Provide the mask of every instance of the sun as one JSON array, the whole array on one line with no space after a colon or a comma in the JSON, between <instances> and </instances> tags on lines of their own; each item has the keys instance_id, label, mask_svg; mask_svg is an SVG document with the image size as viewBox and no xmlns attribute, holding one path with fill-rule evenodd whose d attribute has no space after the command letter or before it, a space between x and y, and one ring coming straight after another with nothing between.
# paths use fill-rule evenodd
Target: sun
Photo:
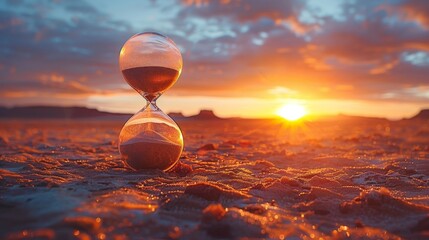
<instances>
[{"instance_id":1,"label":"sun","mask_svg":"<svg viewBox=\"0 0 429 240\"><path fill-rule=\"evenodd\" d=\"M289 121L295 121L301 118L307 114L307 112L304 106L298 103L289 103L282 106L282 107L278 109L276 113L280 116Z\"/></svg>"}]
</instances>

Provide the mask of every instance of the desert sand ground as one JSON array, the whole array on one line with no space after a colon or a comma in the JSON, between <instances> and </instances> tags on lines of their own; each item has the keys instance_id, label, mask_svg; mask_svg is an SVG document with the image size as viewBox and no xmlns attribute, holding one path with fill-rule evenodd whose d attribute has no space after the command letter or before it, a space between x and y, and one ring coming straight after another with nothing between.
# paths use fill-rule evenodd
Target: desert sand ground
<instances>
[{"instance_id":1,"label":"desert sand ground","mask_svg":"<svg viewBox=\"0 0 429 240\"><path fill-rule=\"evenodd\" d=\"M298 124L265 120L185 121L179 122L184 134L185 150L180 159L181 163L173 172L149 171L135 172L124 167L117 149L117 138L123 122L85 120L73 121L0 121L0 239L40 238L71 239L213 239L221 238L282 239L429 239L429 123L421 121L404 121L392 122L380 120L342 119L337 121L313 122L308 121Z\"/></svg>"}]
</instances>

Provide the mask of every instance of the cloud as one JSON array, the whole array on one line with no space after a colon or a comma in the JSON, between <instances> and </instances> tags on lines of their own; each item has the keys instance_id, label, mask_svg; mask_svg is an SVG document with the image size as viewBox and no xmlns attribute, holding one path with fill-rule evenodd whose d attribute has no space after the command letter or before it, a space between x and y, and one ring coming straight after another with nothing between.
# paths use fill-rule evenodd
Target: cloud
<instances>
[{"instance_id":1,"label":"cloud","mask_svg":"<svg viewBox=\"0 0 429 240\"><path fill-rule=\"evenodd\" d=\"M185 74L188 85L183 84L183 90L190 89L191 85L204 92L208 85L214 86L215 94L219 94L218 86L227 86L229 91L223 91L231 95L240 92L234 89L242 89L247 94L261 96L260 86L265 86L269 89L279 86L298 90L305 97L323 97L370 99L381 90L401 88L405 81L416 86L426 83L420 72L429 73L427 69L403 61L403 52L427 51L429 46L429 32L412 23L402 21L394 14L380 7L385 0L369 4L342 4L342 10L345 14L341 17L326 15L318 18L317 9L309 10L302 1L298 3L291 1L286 3L252 2L229 2L225 4L220 1L203 1L183 10L180 16L186 17L203 17L206 21L217 25L224 29L232 30L234 36L229 36L226 30L221 37L209 38L196 42L188 49L193 58L187 70L192 68L192 74ZM293 29L279 25L277 19L292 19L309 28L299 34ZM315 19L312 24L303 24L301 11L314 11L309 13ZM227 54L222 55L210 51L215 46L226 46ZM228 20L228 27L223 27L224 19ZM335 89L335 93L327 91L325 89ZM346 89L337 86L354 86ZM403 75L410 75L411 80ZM198 54L204 52L204 57Z\"/></svg>"},{"instance_id":2,"label":"cloud","mask_svg":"<svg viewBox=\"0 0 429 240\"><path fill-rule=\"evenodd\" d=\"M283 1L269 0L265 1L251 0L243 2L241 1L225 1L213 0L211 1L182 1L190 7L185 9L186 12L193 11L193 15L197 15L209 17L213 17L226 16L237 20L243 22L258 20L261 18L282 19L287 18L303 8L304 4L299 1Z\"/></svg>"},{"instance_id":3,"label":"cloud","mask_svg":"<svg viewBox=\"0 0 429 240\"><path fill-rule=\"evenodd\" d=\"M179 17L197 16L207 18L218 18L223 17L231 20L238 24L246 24L258 21L262 19L269 19L277 24L288 28L297 34L303 34L308 32L317 28L317 24L310 24L302 22L298 19L299 13L305 9L305 2L296 0L288 1L267 0L263 1L256 0L240 1L226 1L222 0L202 1L189 1L185 0L184 2L188 7L183 10L180 14Z\"/></svg>"},{"instance_id":4,"label":"cloud","mask_svg":"<svg viewBox=\"0 0 429 240\"><path fill-rule=\"evenodd\" d=\"M16 92L32 90L41 94L52 93L63 94L75 94L83 96L93 93L103 93L121 89L119 82L120 77L116 65L116 55L123 40L130 35L127 24L111 20L83 1L75 1L62 4L46 1L42 2L35 7L33 1L23 1L18 5L14 6L15 11L0 9L0 29L3 46L2 46L0 59L2 66L0 73L2 81L2 92L9 90ZM64 11L65 18L57 17L59 10ZM84 79L91 79L84 83ZM33 8L38 10L33 12Z\"/></svg>"},{"instance_id":5,"label":"cloud","mask_svg":"<svg viewBox=\"0 0 429 240\"><path fill-rule=\"evenodd\" d=\"M257 1L178 1L174 11L166 11L163 21L156 24L137 22L127 12L121 15L93 2L83 0L62 2L42 1L23 1L0 4L0 33L2 45L0 52L0 94L11 97L17 102L24 102L25 92L52 97L61 101L61 97L72 95L84 99L92 95L112 94L132 91L123 80L119 72L117 60L119 51L125 41L136 32L150 30L163 32L175 41L183 52L184 64L182 75L177 83L168 93L172 95L196 96L255 97L261 98L284 97L352 99L386 99L382 97L391 95L390 99L423 101L422 94L418 92L399 93L399 89L418 88L427 85L429 44L428 5L425 1L373 1L369 3L345 2L338 5L339 10L333 15L322 6L314 7L307 1ZM158 10L172 6L162 6L162 1L146 6L144 14L150 16L152 6ZM17 101L20 95L24 100Z\"/></svg>"},{"instance_id":6,"label":"cloud","mask_svg":"<svg viewBox=\"0 0 429 240\"><path fill-rule=\"evenodd\" d=\"M429 29L429 1L413 0L408 0L406 1L400 1L400 3L396 5L390 5L384 4L380 6L380 9L384 9L391 13L398 15L401 18L406 21L411 21L415 22L419 24L424 28Z\"/></svg>"},{"instance_id":7,"label":"cloud","mask_svg":"<svg viewBox=\"0 0 429 240\"><path fill-rule=\"evenodd\" d=\"M381 65L376 66L370 70L370 74L376 75L377 74L382 74L387 72L393 68L399 63L399 59L396 59L394 60Z\"/></svg>"}]
</instances>

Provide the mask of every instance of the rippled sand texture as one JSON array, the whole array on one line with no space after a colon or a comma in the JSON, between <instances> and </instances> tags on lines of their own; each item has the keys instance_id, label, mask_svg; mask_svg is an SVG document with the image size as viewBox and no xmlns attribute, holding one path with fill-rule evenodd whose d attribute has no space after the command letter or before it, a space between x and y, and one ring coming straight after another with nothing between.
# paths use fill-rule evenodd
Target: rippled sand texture
<instances>
[{"instance_id":1,"label":"rippled sand texture","mask_svg":"<svg viewBox=\"0 0 429 240\"><path fill-rule=\"evenodd\" d=\"M180 164L173 173L164 173L160 171L134 172L124 167L117 150L117 137L123 122L79 121L0 122L0 239L32 237L66 239L80 238L117 239L149 238L196 239L235 238L312 239L362 239L370 237L376 239L394 239L398 238L417 239L429 238L429 122L406 121L396 122L343 119L339 122L310 122L294 126L279 122L238 120L211 122L179 122L184 132L185 148Z\"/></svg>"}]
</instances>

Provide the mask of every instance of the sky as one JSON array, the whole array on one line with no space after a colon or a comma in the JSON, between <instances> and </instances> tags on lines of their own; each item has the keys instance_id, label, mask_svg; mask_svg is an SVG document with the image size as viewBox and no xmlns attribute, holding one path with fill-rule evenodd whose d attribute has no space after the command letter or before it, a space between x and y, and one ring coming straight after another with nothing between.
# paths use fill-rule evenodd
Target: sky
<instances>
[{"instance_id":1,"label":"sky","mask_svg":"<svg viewBox=\"0 0 429 240\"><path fill-rule=\"evenodd\" d=\"M135 112L144 106L144 99L128 86L120 74L118 63L119 51L128 38L138 32L155 31L170 37L181 50L184 64L181 76L175 85L161 96L157 104L166 112L181 112L187 115L195 114L201 109L213 109L217 115L228 117L271 117L284 104L294 102L304 105L311 114L343 114L384 117L395 119L412 116L423 108L429 108L429 1L417 0L374 0L370 1L334 0L283 1L279 0L165 0L161 1L47 0L8 0L0 2L0 106L41 105L70 106L85 106L113 112Z\"/></svg>"}]
</instances>

